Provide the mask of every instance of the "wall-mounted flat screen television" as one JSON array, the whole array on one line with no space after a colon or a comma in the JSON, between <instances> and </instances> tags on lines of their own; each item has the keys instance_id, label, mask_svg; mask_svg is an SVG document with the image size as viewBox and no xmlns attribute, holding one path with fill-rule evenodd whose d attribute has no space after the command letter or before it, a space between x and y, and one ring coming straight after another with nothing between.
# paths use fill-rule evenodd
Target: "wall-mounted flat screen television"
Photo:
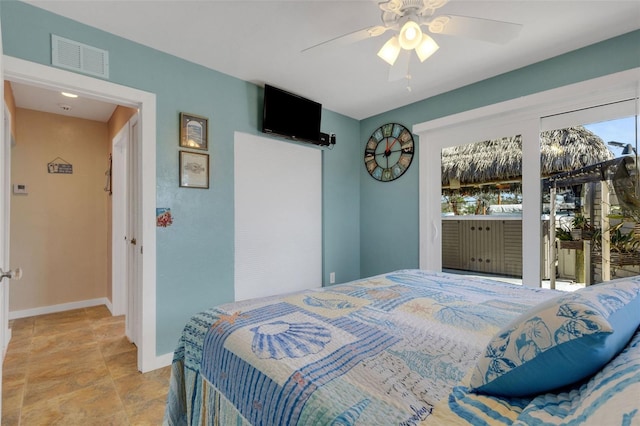
<instances>
[{"instance_id":1,"label":"wall-mounted flat screen television","mask_svg":"<svg viewBox=\"0 0 640 426\"><path fill-rule=\"evenodd\" d=\"M263 111L263 122L262 131L265 133L274 134L294 140L306 142L310 142L318 144L320 140L320 128L322 108L321 104L286 91L269 85L265 85Z\"/></svg>"}]
</instances>

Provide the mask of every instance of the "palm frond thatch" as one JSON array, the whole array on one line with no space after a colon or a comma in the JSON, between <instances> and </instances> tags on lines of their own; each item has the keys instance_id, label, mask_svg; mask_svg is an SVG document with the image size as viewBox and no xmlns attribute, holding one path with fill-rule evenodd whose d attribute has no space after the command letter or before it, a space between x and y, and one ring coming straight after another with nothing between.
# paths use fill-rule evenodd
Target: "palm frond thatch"
<instances>
[{"instance_id":1,"label":"palm frond thatch","mask_svg":"<svg viewBox=\"0 0 640 426\"><path fill-rule=\"evenodd\" d=\"M522 145L520 135L442 149L442 185L447 188L453 182L463 187L490 183L520 181L522 174ZM564 129L542 132L540 137L541 149L541 173L543 177L566 171L575 170L588 165L612 159L613 155L602 139L582 126L576 126Z\"/></svg>"}]
</instances>

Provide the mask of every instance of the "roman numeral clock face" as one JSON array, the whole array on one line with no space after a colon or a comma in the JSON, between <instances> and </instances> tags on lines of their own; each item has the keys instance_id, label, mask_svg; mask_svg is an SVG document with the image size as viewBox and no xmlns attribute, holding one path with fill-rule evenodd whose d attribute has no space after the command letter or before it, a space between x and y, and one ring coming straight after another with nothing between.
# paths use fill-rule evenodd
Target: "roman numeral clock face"
<instances>
[{"instance_id":1,"label":"roman numeral clock face","mask_svg":"<svg viewBox=\"0 0 640 426\"><path fill-rule=\"evenodd\" d=\"M375 130L370 137L365 147L364 160L367 171L376 180L385 182L395 180L404 174L411 164L414 153L414 141L411 132L405 127L396 123L390 123L382 126Z\"/></svg>"}]
</instances>

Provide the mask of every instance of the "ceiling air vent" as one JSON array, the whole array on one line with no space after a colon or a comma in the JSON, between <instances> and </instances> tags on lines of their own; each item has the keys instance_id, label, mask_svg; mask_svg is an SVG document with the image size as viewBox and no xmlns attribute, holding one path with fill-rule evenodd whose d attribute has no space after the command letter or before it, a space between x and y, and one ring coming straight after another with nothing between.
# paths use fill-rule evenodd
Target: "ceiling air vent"
<instances>
[{"instance_id":1,"label":"ceiling air vent","mask_svg":"<svg viewBox=\"0 0 640 426\"><path fill-rule=\"evenodd\" d=\"M108 65L109 65L108 51L100 49L71 40L60 37L52 34L51 38L52 46L52 65L91 75L108 79L109 75Z\"/></svg>"}]
</instances>

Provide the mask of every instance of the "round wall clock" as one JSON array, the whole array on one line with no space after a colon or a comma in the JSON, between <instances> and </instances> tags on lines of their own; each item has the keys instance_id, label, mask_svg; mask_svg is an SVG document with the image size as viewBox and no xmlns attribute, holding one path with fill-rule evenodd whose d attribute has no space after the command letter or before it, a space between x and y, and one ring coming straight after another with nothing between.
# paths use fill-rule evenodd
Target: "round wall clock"
<instances>
[{"instance_id":1,"label":"round wall clock","mask_svg":"<svg viewBox=\"0 0 640 426\"><path fill-rule=\"evenodd\" d=\"M364 155L364 160L367 171L376 180L385 182L394 180L402 176L409 167L412 161L414 152L414 143L413 136L409 130L402 125L395 123L389 123L381 126L372 133L366 145Z\"/></svg>"}]
</instances>

